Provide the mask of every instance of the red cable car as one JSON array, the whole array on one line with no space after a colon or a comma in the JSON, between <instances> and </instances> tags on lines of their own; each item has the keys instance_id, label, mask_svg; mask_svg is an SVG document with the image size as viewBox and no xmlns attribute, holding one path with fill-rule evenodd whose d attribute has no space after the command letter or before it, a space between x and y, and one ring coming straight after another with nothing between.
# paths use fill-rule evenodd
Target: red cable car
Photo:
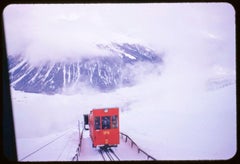
<instances>
[{"instance_id":1,"label":"red cable car","mask_svg":"<svg viewBox=\"0 0 240 164\"><path fill-rule=\"evenodd\" d=\"M90 112L88 120L89 120L90 137L91 137L93 145L92 143L93 148L94 147L101 146L114 146L116 147L119 143L119 108L107 108L103 109L94 109Z\"/></svg>"}]
</instances>

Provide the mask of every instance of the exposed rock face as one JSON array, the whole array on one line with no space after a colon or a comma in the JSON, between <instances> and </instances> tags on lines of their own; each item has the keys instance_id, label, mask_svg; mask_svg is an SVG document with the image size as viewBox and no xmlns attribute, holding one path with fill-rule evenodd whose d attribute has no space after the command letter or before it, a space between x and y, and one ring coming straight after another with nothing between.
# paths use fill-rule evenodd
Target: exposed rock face
<instances>
[{"instance_id":1,"label":"exposed rock face","mask_svg":"<svg viewBox=\"0 0 240 164\"><path fill-rule=\"evenodd\" d=\"M106 50L111 55L94 57L88 58L87 56L80 59L77 59L71 62L67 61L56 62L52 61L46 62L40 65L36 66L31 65L22 55L9 56L9 67L10 79L11 85L14 89L19 90L26 92L39 93L45 93L50 94L61 93L63 89L74 85L79 87L81 83L82 85L92 87L102 91L107 91L112 90L118 87L124 86L133 85L133 78L131 74L132 69L129 69L128 65L133 65L139 62L144 62L152 64L162 64L162 59L160 55L153 51L143 46L136 44L132 44L124 43L122 44L112 43L109 45L104 45L100 44L96 46L99 47L97 48Z\"/></svg>"}]
</instances>

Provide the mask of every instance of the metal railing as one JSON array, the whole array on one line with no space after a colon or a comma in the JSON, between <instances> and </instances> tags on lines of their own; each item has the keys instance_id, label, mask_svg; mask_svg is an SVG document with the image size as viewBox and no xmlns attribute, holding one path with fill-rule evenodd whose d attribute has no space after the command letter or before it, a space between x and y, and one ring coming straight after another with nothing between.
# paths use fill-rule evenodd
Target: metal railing
<instances>
[{"instance_id":1,"label":"metal railing","mask_svg":"<svg viewBox=\"0 0 240 164\"><path fill-rule=\"evenodd\" d=\"M125 142L128 142L129 139L131 145L131 149L135 144L135 146L137 149L138 153L140 153L140 152L147 156L147 160L151 159L152 160L156 160L155 158L150 155L140 148L139 147L128 135L121 132L120 133L122 139L124 135L125 139ZM78 146L76 150L76 153L72 159L72 161L78 161L80 156L80 154L82 143L83 134L84 128L81 130L81 134L80 131L80 123L78 123L79 125L79 142Z\"/></svg>"},{"instance_id":2,"label":"metal railing","mask_svg":"<svg viewBox=\"0 0 240 164\"><path fill-rule=\"evenodd\" d=\"M82 144L83 132L84 129L83 128L80 134L80 124L78 120L79 135L79 142L78 146L76 150L76 153L72 159L72 161L78 161L78 159L80 155L81 148Z\"/></svg>"},{"instance_id":3,"label":"metal railing","mask_svg":"<svg viewBox=\"0 0 240 164\"><path fill-rule=\"evenodd\" d=\"M141 152L147 156L147 161L148 159L157 160L155 158L150 155L140 148L139 147L129 136L121 132L120 131L121 137L122 139L124 135L125 137L125 142L127 142L129 140L131 144L131 149L133 146L134 145L135 145L138 151L139 154Z\"/></svg>"}]
</instances>

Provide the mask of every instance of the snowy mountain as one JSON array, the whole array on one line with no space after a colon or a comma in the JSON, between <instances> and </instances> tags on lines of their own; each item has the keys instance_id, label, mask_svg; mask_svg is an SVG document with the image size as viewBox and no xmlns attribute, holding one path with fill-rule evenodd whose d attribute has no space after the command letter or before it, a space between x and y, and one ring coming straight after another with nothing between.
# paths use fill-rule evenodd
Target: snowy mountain
<instances>
[{"instance_id":1,"label":"snowy mountain","mask_svg":"<svg viewBox=\"0 0 240 164\"><path fill-rule=\"evenodd\" d=\"M9 69L11 85L14 89L26 92L51 94L60 93L66 88L74 86L74 88L80 88L83 86L88 86L103 91L108 91L121 86L128 86L134 84L134 76L132 72L134 68L128 66L141 62L153 64L162 64L162 57L154 51L139 44L130 44L126 43L120 44L116 43L112 43L109 45L98 44L97 47L104 50L111 55L105 56L98 56L89 58L87 56L69 61L55 61L57 62L49 61L45 62L37 66L30 63L23 55L9 56Z\"/></svg>"}]
</instances>

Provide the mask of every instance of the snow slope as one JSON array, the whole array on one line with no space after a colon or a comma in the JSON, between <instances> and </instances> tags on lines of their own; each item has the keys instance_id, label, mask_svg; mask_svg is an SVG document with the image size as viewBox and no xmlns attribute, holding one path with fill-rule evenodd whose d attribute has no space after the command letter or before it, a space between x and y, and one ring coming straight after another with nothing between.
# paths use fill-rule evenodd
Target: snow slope
<instances>
[{"instance_id":1,"label":"snow slope","mask_svg":"<svg viewBox=\"0 0 240 164\"><path fill-rule=\"evenodd\" d=\"M77 121L83 119L82 115L88 113L93 107L109 107L116 106L120 107L120 130L130 136L140 147L151 155L159 160L177 160L220 159L227 159L232 157L236 150L236 87L233 80L233 84L216 90L207 90L207 86L198 84L197 86L190 83L184 85L173 82L170 75L167 76L163 75L158 77L151 77L145 82L133 87L122 88L110 93L102 93L91 91L84 94L72 95L57 95L53 96L27 93L12 90L15 127L17 138L17 142L19 157L22 157L23 152L32 144L32 140L39 139L44 141L44 136L48 136L65 130L72 127L77 127ZM48 160L44 155L33 160Z\"/></svg>"},{"instance_id":2,"label":"snow slope","mask_svg":"<svg viewBox=\"0 0 240 164\"><path fill-rule=\"evenodd\" d=\"M60 133L53 134L42 137L28 138L24 138L17 140L18 144L18 160L21 161L71 161L74 154L76 150L76 146L78 142L78 130L73 128L72 129L68 129Z\"/></svg>"},{"instance_id":3,"label":"snow slope","mask_svg":"<svg viewBox=\"0 0 240 164\"><path fill-rule=\"evenodd\" d=\"M143 148L145 150L160 160L189 160L198 160L227 159L232 157L236 151L236 100L235 93L236 89L234 85L211 92L205 92L199 95L189 93L189 95L177 93L174 95L165 91L159 91L166 94L166 96L159 96L153 97L147 96L141 101L139 101L131 105L132 110L122 114L122 131L133 137Z\"/></svg>"}]
</instances>

